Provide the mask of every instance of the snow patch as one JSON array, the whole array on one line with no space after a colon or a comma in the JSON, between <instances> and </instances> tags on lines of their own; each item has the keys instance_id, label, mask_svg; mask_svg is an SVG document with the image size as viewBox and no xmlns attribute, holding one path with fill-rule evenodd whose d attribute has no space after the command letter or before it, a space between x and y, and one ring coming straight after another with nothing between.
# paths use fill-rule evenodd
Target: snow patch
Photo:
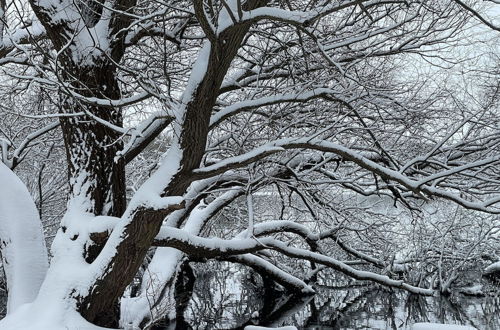
<instances>
[{"instance_id":1,"label":"snow patch","mask_svg":"<svg viewBox=\"0 0 500 330\"><path fill-rule=\"evenodd\" d=\"M60 309L61 306L55 306L51 305L41 309L41 304L25 304L19 308L16 312L8 316L0 321L0 330L34 330L66 330L70 329L87 330L101 330L105 329L112 330L108 328L104 328L96 326L86 321L82 316L72 309Z\"/></svg>"}]
</instances>

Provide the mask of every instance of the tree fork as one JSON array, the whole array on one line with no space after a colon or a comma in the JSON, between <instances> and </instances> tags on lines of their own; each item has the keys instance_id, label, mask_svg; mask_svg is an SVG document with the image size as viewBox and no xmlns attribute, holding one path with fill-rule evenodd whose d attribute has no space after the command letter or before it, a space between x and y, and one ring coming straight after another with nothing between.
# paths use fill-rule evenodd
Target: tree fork
<instances>
[{"instance_id":1,"label":"tree fork","mask_svg":"<svg viewBox=\"0 0 500 330\"><path fill-rule=\"evenodd\" d=\"M204 153L212 109L216 101L221 84L233 59L236 54L243 39L252 24L247 22L236 26L221 33L216 43L212 45L205 76L194 92L192 100L187 104L182 133L179 138L182 154L178 172L172 179L162 196L182 196L195 178L191 171L199 166ZM122 294L135 275L161 227L166 216L182 205L161 211L142 209L136 211L123 233L123 239L116 248L116 255L86 297L77 297L79 313L89 321L100 326L114 326L114 320L110 320L108 313ZM265 1L252 1L251 6L255 7L263 5Z\"/></svg>"}]
</instances>

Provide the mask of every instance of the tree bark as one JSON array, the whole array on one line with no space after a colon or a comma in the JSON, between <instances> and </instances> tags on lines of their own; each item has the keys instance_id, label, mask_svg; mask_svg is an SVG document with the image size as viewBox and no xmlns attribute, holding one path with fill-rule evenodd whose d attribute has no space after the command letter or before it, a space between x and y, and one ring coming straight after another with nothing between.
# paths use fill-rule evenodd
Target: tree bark
<instances>
[{"instance_id":1,"label":"tree bark","mask_svg":"<svg viewBox=\"0 0 500 330\"><path fill-rule=\"evenodd\" d=\"M126 204L125 163L123 159L114 160L117 152L123 149L123 143L120 139L120 133L107 126L98 122L89 115L73 117L60 117L68 161L69 182L73 197L80 196L86 196L90 202L86 211L97 215L121 216L125 210ZM77 77L74 88L84 90L81 94L91 97L105 98L115 100L120 98L120 92L113 67L108 64L97 67L93 67L87 72ZM63 95L60 112L71 114L85 112L104 120L118 127L123 126L121 109L95 106L87 104Z\"/></svg>"},{"instance_id":2,"label":"tree bark","mask_svg":"<svg viewBox=\"0 0 500 330\"><path fill-rule=\"evenodd\" d=\"M221 84L233 59L237 52L243 39L252 23L244 23L228 29L219 35L216 42L212 42L206 72L203 79L198 85L186 107L186 112L179 140L180 149L182 153L178 170L161 196L182 196L195 178L191 170L198 168L204 154L212 109L215 104ZM110 326L106 322L106 317L103 313L112 309L113 304L122 294L135 275L143 260L146 253L160 229L164 218L175 209L159 211L145 209L139 209L132 215L132 219L125 229L122 240L116 248L117 252L107 269L97 281L94 289L88 296L79 298L79 311L89 321L101 326ZM254 8L264 3L260 1L256 1L251 3Z\"/></svg>"}]
</instances>

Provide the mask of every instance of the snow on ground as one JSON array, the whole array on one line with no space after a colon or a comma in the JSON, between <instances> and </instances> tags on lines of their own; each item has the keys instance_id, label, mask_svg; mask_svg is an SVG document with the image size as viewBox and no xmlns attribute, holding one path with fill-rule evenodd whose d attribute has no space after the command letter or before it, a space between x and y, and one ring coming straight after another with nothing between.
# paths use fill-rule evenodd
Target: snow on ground
<instances>
[{"instance_id":1,"label":"snow on ground","mask_svg":"<svg viewBox=\"0 0 500 330\"><path fill-rule=\"evenodd\" d=\"M412 330L478 330L475 328L476 327L451 324L426 323L415 323L412 328Z\"/></svg>"},{"instance_id":2,"label":"snow on ground","mask_svg":"<svg viewBox=\"0 0 500 330\"><path fill-rule=\"evenodd\" d=\"M87 322L82 316L72 309L61 310L58 306L44 308L40 308L40 304L31 303L23 305L17 309L14 313L10 314L5 318L0 321L0 330L69 330L105 330L103 329L111 330L111 329L99 327Z\"/></svg>"}]
</instances>

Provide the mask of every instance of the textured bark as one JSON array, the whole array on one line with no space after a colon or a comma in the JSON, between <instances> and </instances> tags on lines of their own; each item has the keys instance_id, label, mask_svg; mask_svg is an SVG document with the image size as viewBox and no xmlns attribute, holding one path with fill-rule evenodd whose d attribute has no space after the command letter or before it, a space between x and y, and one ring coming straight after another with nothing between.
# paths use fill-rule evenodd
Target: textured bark
<instances>
[{"instance_id":1,"label":"textured bark","mask_svg":"<svg viewBox=\"0 0 500 330\"><path fill-rule=\"evenodd\" d=\"M123 143L120 139L120 133L96 121L89 116L77 117L61 117L61 124L66 150L70 187L73 197L79 196L84 198L89 203L85 206L87 212L97 215L106 215L120 217L125 212L126 204L125 161L122 157L114 161L118 151L123 150ZM75 89L81 89L80 94L91 97L105 98L115 100L120 98L120 92L113 67L109 65L104 65L100 67L94 67L78 76L73 84ZM68 97L63 96L60 112L65 113L72 113L87 112L108 122L118 127L122 127L122 118L121 109L117 108L101 107L82 103ZM107 307L99 317L99 323L117 327L119 316L119 302L117 297L111 305ZM94 241L85 246L83 253L87 262L92 263L102 250L107 239L106 237L98 242Z\"/></svg>"},{"instance_id":2,"label":"textured bark","mask_svg":"<svg viewBox=\"0 0 500 330\"><path fill-rule=\"evenodd\" d=\"M143 261L145 254L151 245L149 239L150 236L155 235L159 229L164 218L169 213L148 210L143 210L138 211L134 216L135 221L131 222L126 229L127 235L123 240L130 244L120 244L117 248L117 252L113 262L109 264L104 276L96 281L92 291L87 296L81 297L77 297L78 303L78 309L85 318L95 324L102 326L115 327L117 322L116 315L109 312L115 310L117 301L122 295L126 287L132 280ZM137 236L136 233L142 233ZM167 210L170 212L174 210Z\"/></svg>"},{"instance_id":3,"label":"textured bark","mask_svg":"<svg viewBox=\"0 0 500 330\"><path fill-rule=\"evenodd\" d=\"M68 166L71 189L74 195L86 195L93 204L87 211L97 215L104 215L121 216L126 208L125 163L123 159L115 160L115 156L123 147L123 143L119 140L120 134L112 129L97 122L88 116L79 116L77 117L61 117L61 123L68 160ZM74 87L82 90L82 94L93 97L116 99L120 98L120 92L113 67L107 66L95 67L78 77ZM100 107L83 103L68 97L63 97L62 101L61 112L68 113L88 112L118 127L122 127L122 114L119 108ZM87 182L86 191L79 191Z\"/></svg>"},{"instance_id":4,"label":"textured bark","mask_svg":"<svg viewBox=\"0 0 500 330\"><path fill-rule=\"evenodd\" d=\"M125 163L122 159L115 161L116 152L123 149L120 133L96 121L97 117L118 127L122 127L122 118L121 109L87 104L68 95L70 90L86 97L114 100L120 99L121 95L116 75L116 63L120 62L125 50L123 45L127 27L133 18L122 13L131 11L136 4L136 0L118 0L113 3L117 10L108 20L111 34L100 37L112 39L112 44L108 51L99 48L99 44L92 46L81 45L78 43L87 38L78 36L85 32L74 16L77 12L87 28L92 28L101 20L103 0L90 3L75 3L67 9L69 17L54 19L54 8L50 3L34 0L30 0L30 4L46 31L48 37L58 52L57 62L59 70L58 74L65 86L60 91L60 112L67 114L84 112L91 115L72 117L61 117L61 125L68 158L69 180L73 196L85 197L90 205L85 205L87 211L96 215L122 216L126 206L125 191Z\"/></svg>"},{"instance_id":5,"label":"textured bark","mask_svg":"<svg viewBox=\"0 0 500 330\"><path fill-rule=\"evenodd\" d=\"M117 10L109 21L111 33L108 37L114 40L107 55L100 48L91 46L84 49L79 44L78 34L83 31L72 19L53 19L55 9L48 3L35 0L29 1L37 17L43 25L49 38L58 54L58 74L63 84L59 99L60 112L65 114L86 113L82 116L65 116L60 119L67 156L69 180L72 202L79 203L84 211L97 215L122 216L126 206L125 159L114 160L118 152L124 148L120 137L121 133L108 126L122 127L122 114L120 108L105 107L86 103L70 96L74 92L86 97L113 100L118 100L121 96L119 85L116 76L116 63L119 63L125 50L124 45L125 32L117 33L128 26L132 18L121 13L130 11L135 5L135 0L119 0L113 3ZM120 286L120 292L111 294L105 305L95 301L97 312L90 315L89 321L116 327L119 316L118 298L123 292L124 286ZM76 9L79 4L73 3L68 10L69 15L80 12L81 18L88 28L92 28L101 18L102 8L99 7L100 2L93 2L97 7L90 11ZM98 244L88 244L82 252L87 262L93 262L104 246L105 240ZM138 268L143 257L134 258L134 248L127 248L123 253L134 260L130 266ZM105 290L96 282L92 292L104 292L108 294L109 290ZM84 313L90 307L84 304L79 304L80 312ZM96 117L112 125L102 125ZM85 300L85 297L77 297L77 301ZM137 245L146 244L138 239ZM85 14L92 13L91 17Z\"/></svg>"},{"instance_id":6,"label":"textured bark","mask_svg":"<svg viewBox=\"0 0 500 330\"><path fill-rule=\"evenodd\" d=\"M73 196L84 197L86 211L99 215L121 216L125 208L124 160L114 161L117 152L122 146L117 132L97 122L95 116L121 128L122 121L120 109L100 107L83 103L67 96L61 96L61 112L68 113L86 112L90 116L68 117L62 118L61 122L68 159L70 180ZM62 20L52 21L52 8L44 8L45 3L31 0L31 4L37 16L44 26L49 37L60 54L58 59L62 69L62 79L76 92L84 96L116 100L120 98L113 62L119 63L126 49L124 40L131 17L119 12L131 12L136 4L136 0L121 0L114 3L116 11L109 22L112 39L110 46L111 61L103 54L94 56L88 64L78 63L73 52L78 52L78 45L73 44L73 35L78 32L73 30L71 22ZM211 42L211 50L206 75L195 91L187 106L180 138L180 145L182 152L179 170L164 191L163 196L182 196L194 179L191 171L199 166L205 150L210 118L223 79L251 24L247 22L228 29ZM90 291L88 295L76 297L79 312L90 322L103 326L116 326L116 303L126 287L134 278L165 217L177 207L161 211L144 209L136 209L129 224L125 229L123 239L116 248L116 255ZM101 250L102 244L86 248L86 260L91 263ZM245 10L256 8L266 2L259 0L249 0L244 5ZM99 18L98 16L83 19L90 29Z\"/></svg>"},{"instance_id":7,"label":"textured bark","mask_svg":"<svg viewBox=\"0 0 500 330\"><path fill-rule=\"evenodd\" d=\"M180 167L178 171L164 191L163 196L178 196L183 194L195 178L192 174L192 170L198 168L202 159L205 149L211 114L222 82L232 61L238 50L241 43L251 24L247 23L230 28L220 35L216 43L212 45L206 74L196 89L190 102L188 103L180 137L180 144L182 152ZM157 211L141 209L134 214L130 224L126 227L123 240L119 243L115 257L88 296L79 298L79 310L86 319L100 326L109 326L108 319L105 313L113 308L113 304L122 294L135 275L160 228L164 219L173 209L169 210ZM262 4L261 2L254 2L255 7Z\"/></svg>"}]
</instances>

